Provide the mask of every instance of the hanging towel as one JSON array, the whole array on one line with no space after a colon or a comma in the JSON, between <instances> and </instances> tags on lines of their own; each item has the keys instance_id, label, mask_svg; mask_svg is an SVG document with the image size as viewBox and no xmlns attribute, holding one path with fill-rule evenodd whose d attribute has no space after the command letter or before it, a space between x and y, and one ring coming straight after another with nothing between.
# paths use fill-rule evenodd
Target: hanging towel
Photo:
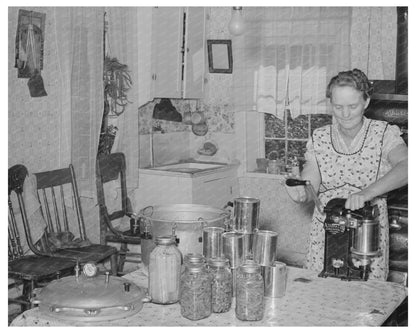
<instances>
[{"instance_id":1,"label":"hanging towel","mask_svg":"<svg viewBox=\"0 0 416 333\"><path fill-rule=\"evenodd\" d=\"M30 227L31 236L34 244L39 241L46 230L46 226L47 226L42 214L40 205L37 194L37 188L36 177L30 173L26 178L23 185L23 198L25 205L26 213ZM23 225L19 223L18 228L22 243L24 253L31 252L27 244Z\"/></svg>"}]
</instances>

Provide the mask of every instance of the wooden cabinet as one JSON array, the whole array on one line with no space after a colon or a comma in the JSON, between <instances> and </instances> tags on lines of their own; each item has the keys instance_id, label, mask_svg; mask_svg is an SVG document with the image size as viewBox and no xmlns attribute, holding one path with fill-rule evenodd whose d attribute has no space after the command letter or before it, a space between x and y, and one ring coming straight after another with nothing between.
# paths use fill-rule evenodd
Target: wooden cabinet
<instances>
[{"instance_id":1,"label":"wooden cabinet","mask_svg":"<svg viewBox=\"0 0 416 333\"><path fill-rule=\"evenodd\" d=\"M202 7L156 7L153 8L152 31L152 83L153 97L158 98L203 98L204 73L205 67L205 9Z\"/></svg>"}]
</instances>

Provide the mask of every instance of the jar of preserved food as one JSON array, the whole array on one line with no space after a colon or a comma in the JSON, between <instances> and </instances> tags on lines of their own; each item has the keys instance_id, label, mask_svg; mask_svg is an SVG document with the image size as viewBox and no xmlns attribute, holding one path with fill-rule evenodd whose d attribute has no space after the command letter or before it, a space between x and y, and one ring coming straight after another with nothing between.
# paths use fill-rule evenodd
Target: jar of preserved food
<instances>
[{"instance_id":1,"label":"jar of preserved food","mask_svg":"<svg viewBox=\"0 0 416 333\"><path fill-rule=\"evenodd\" d=\"M199 320L208 317L212 313L211 296L211 278L205 264L198 263L200 264L188 264L186 267L181 279L181 290L180 297L181 315L186 318L192 320Z\"/></svg>"},{"instance_id":2,"label":"jar of preserved food","mask_svg":"<svg viewBox=\"0 0 416 333\"><path fill-rule=\"evenodd\" d=\"M232 298L232 275L229 264L229 260L226 258L211 258L208 262L209 267L209 271L211 275L212 281L212 311L215 313L223 313L229 311L231 306Z\"/></svg>"},{"instance_id":3,"label":"jar of preserved food","mask_svg":"<svg viewBox=\"0 0 416 333\"><path fill-rule=\"evenodd\" d=\"M181 254L176 245L175 237L169 236L160 236L155 239L156 246L150 254L149 263L149 293L152 299L152 302L162 304L171 304L179 301L179 293L181 269Z\"/></svg>"},{"instance_id":4,"label":"jar of preserved food","mask_svg":"<svg viewBox=\"0 0 416 333\"><path fill-rule=\"evenodd\" d=\"M238 268L237 272L236 295L236 316L239 320L250 321L262 320L264 313L264 283L261 274L261 266L255 263L246 263Z\"/></svg>"}]
</instances>

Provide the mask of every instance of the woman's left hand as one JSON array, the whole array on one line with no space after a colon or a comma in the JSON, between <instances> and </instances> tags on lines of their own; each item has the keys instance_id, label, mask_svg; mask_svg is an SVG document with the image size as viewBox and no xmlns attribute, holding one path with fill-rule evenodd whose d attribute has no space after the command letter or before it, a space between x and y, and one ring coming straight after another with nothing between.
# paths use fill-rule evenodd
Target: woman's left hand
<instances>
[{"instance_id":1,"label":"woman's left hand","mask_svg":"<svg viewBox=\"0 0 416 333\"><path fill-rule=\"evenodd\" d=\"M359 192L358 193L350 194L347 199L345 205L345 207L346 209L355 210L362 208L367 200L364 194L365 193Z\"/></svg>"}]
</instances>

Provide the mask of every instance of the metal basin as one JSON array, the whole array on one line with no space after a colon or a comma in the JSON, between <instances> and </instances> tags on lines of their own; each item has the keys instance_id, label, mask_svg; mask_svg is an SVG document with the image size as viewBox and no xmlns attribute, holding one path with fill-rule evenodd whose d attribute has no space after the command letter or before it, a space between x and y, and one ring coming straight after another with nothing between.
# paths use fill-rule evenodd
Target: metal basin
<instances>
[{"instance_id":1,"label":"metal basin","mask_svg":"<svg viewBox=\"0 0 416 333\"><path fill-rule=\"evenodd\" d=\"M222 227L227 228L229 223L230 213L224 210L205 205L191 204L174 204L172 205L149 206L140 210L139 214L147 226L154 240L158 236L175 235L178 247L182 254L193 253L203 253L202 243L203 229L206 227Z\"/></svg>"}]
</instances>

